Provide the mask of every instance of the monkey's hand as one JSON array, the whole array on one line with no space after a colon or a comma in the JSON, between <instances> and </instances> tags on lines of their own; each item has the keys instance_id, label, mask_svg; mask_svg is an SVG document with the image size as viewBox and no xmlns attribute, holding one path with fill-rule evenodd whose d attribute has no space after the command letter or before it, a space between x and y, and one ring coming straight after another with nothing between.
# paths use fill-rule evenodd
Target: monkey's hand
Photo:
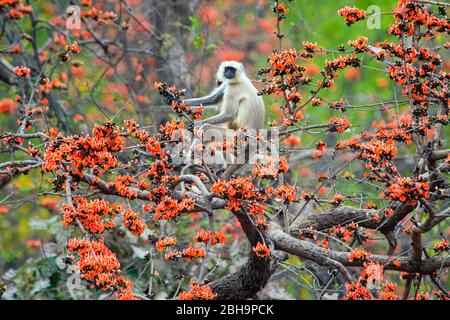
<instances>
[{"instance_id":1,"label":"monkey's hand","mask_svg":"<svg viewBox=\"0 0 450 320\"><path fill-rule=\"evenodd\" d=\"M179 98L174 94L168 91L167 90L167 95L166 100L168 105L172 105L172 101L173 103L174 101L178 103L181 103L181 99Z\"/></svg>"},{"instance_id":2,"label":"monkey's hand","mask_svg":"<svg viewBox=\"0 0 450 320\"><path fill-rule=\"evenodd\" d=\"M195 121L190 123L188 126L188 130L193 131L195 127L198 131L200 129L204 129L203 127L205 123L204 122L203 120L195 120Z\"/></svg>"},{"instance_id":3,"label":"monkey's hand","mask_svg":"<svg viewBox=\"0 0 450 320\"><path fill-rule=\"evenodd\" d=\"M193 131L196 123L192 122L188 125L187 129L191 132Z\"/></svg>"}]
</instances>

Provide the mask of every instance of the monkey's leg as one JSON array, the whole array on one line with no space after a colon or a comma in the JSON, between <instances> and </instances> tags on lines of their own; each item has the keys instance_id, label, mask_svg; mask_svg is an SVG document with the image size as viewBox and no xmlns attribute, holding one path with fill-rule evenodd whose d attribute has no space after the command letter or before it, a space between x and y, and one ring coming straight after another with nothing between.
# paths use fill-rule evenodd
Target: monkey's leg
<instances>
[{"instance_id":1,"label":"monkey's leg","mask_svg":"<svg viewBox=\"0 0 450 320\"><path fill-rule=\"evenodd\" d=\"M237 138L235 150L235 157L233 163L229 165L222 176L223 179L226 180L228 179L238 170L250 163L250 160L254 155L257 151L255 145L248 141L247 137L242 135ZM245 141L242 144L241 138L244 138Z\"/></svg>"},{"instance_id":2,"label":"monkey's leg","mask_svg":"<svg viewBox=\"0 0 450 320\"><path fill-rule=\"evenodd\" d=\"M187 161L193 162L195 164L200 164L205 163L209 165L224 165L226 162L226 160L222 153L217 150L217 146L220 146L222 141L226 140L231 138L234 131L226 128L209 124L203 124L200 129L202 133L201 139L200 137L195 137L194 140L189 149L189 151L186 157Z\"/></svg>"}]
</instances>

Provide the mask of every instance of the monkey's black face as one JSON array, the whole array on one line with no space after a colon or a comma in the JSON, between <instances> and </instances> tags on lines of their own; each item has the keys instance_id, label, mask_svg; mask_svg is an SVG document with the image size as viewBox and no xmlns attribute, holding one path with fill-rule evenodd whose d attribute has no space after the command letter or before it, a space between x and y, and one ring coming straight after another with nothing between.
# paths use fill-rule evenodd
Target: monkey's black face
<instances>
[{"instance_id":1,"label":"monkey's black face","mask_svg":"<svg viewBox=\"0 0 450 320\"><path fill-rule=\"evenodd\" d=\"M224 68L224 74L225 78L229 79L233 79L235 75L236 71L236 69L234 67L228 66Z\"/></svg>"}]
</instances>

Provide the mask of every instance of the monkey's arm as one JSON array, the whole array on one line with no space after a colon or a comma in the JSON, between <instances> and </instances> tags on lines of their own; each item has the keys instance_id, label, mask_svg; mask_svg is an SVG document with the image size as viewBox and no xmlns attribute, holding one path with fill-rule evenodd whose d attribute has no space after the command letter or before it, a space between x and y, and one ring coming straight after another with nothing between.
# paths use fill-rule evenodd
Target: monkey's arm
<instances>
[{"instance_id":1,"label":"monkey's arm","mask_svg":"<svg viewBox=\"0 0 450 320\"><path fill-rule=\"evenodd\" d=\"M186 105L191 106L209 106L218 104L222 99L224 94L225 86L225 84L222 84L214 90L209 94L206 96L197 98L187 99L183 100Z\"/></svg>"},{"instance_id":2,"label":"monkey's arm","mask_svg":"<svg viewBox=\"0 0 450 320\"><path fill-rule=\"evenodd\" d=\"M248 114L248 108L245 108L247 101L246 97L241 97L236 105L233 100L229 101L223 101L223 105L221 107L221 112L217 115L213 116L202 121L203 124L206 123L213 125L228 123L232 123L236 121L238 117L240 110L245 110ZM245 123L240 126L247 128L249 123ZM252 119L251 115L249 118Z\"/></svg>"}]
</instances>

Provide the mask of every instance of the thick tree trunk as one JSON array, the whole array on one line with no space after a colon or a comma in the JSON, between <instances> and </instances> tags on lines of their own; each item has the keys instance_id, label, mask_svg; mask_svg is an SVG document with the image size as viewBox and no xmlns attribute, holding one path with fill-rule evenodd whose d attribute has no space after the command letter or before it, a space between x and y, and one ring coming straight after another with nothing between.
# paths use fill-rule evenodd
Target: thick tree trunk
<instances>
[{"instance_id":1,"label":"thick tree trunk","mask_svg":"<svg viewBox=\"0 0 450 320\"><path fill-rule=\"evenodd\" d=\"M188 93L191 91L192 83L191 71L187 59L187 54L191 45L190 33L188 28L191 23L189 18L194 15L199 5L199 0L187 1L167 0L163 1L157 0L149 0L149 11L150 19L154 24L154 33L150 40L152 44L152 50L156 55L156 72L158 81L163 81L174 85L179 89L185 89ZM156 112L151 112L154 128L157 129L159 125L167 120L167 112L161 111Z\"/></svg>"},{"instance_id":2,"label":"thick tree trunk","mask_svg":"<svg viewBox=\"0 0 450 320\"><path fill-rule=\"evenodd\" d=\"M213 291L217 294L217 299L221 300L242 299L248 299L261 290L266 286L269 279L275 270L276 266L272 257L260 258L251 250L247 263L241 267L241 269L234 273L212 282L209 285ZM239 221L246 236L252 247L255 246L259 241L263 242L262 234L258 232L248 215L245 212L241 211L235 214L235 215Z\"/></svg>"}]
</instances>

